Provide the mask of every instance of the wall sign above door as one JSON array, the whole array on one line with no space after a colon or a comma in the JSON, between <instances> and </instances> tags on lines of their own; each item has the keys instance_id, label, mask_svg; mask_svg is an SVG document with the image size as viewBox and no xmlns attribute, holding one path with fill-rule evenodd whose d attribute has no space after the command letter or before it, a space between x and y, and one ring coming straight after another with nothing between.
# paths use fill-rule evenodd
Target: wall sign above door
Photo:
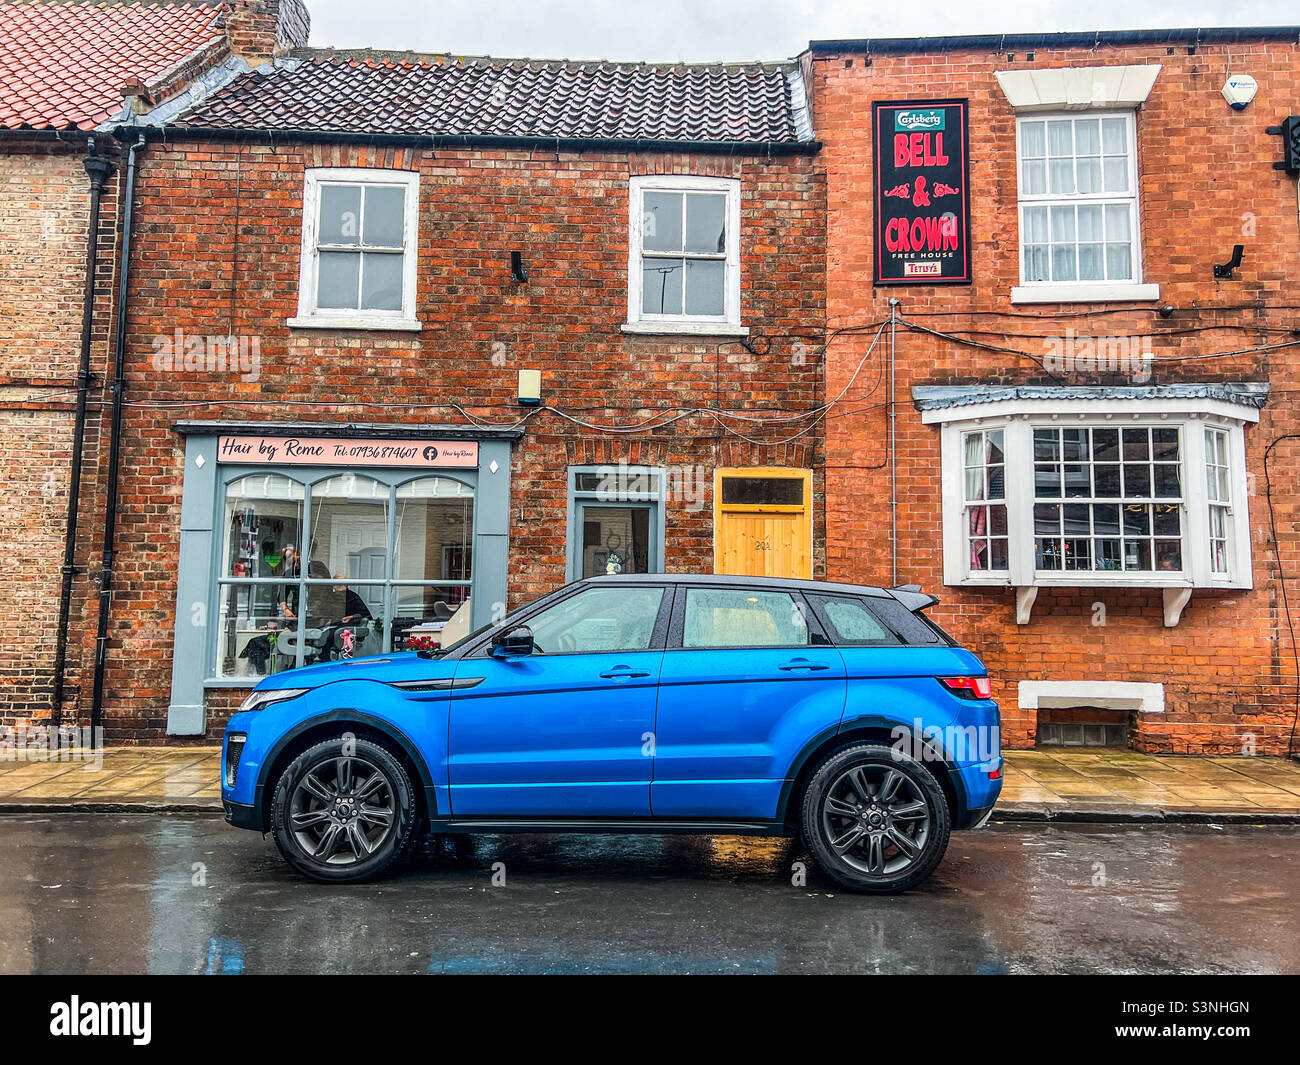
<instances>
[{"instance_id":1,"label":"wall sign above door","mask_svg":"<svg viewBox=\"0 0 1300 1065\"><path fill-rule=\"evenodd\" d=\"M971 282L968 138L968 100L873 102L875 177L875 282L881 285L963 283Z\"/></svg>"},{"instance_id":2,"label":"wall sign above door","mask_svg":"<svg viewBox=\"0 0 1300 1065\"><path fill-rule=\"evenodd\" d=\"M474 441L453 441L240 435L219 437L217 455L220 462L265 465L301 465L430 468L476 468L478 463L478 443Z\"/></svg>"}]
</instances>

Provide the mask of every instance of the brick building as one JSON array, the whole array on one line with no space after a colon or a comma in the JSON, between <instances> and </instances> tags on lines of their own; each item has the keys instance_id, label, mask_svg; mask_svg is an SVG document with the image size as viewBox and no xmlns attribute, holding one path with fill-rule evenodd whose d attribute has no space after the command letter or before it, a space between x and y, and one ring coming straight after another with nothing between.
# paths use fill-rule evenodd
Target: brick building
<instances>
[{"instance_id":1,"label":"brick building","mask_svg":"<svg viewBox=\"0 0 1300 1065\"><path fill-rule=\"evenodd\" d=\"M117 249L120 151L109 130L138 107L164 103L200 74L231 58L227 26L256 28L257 20L241 10L247 5L43 3L0 3L0 77L6 88L0 107L0 245L7 265L0 289L0 439L4 440L0 474L0 551L6 562L0 578L0 599L19 628L0 665L0 724L52 717L61 703L75 704L80 680L81 635L92 614L95 588L87 577L93 550L97 499L93 490L107 359L112 287ZM81 484L76 507L70 504L74 484ZM82 479L75 458L80 456L89 475Z\"/></svg>"},{"instance_id":2,"label":"brick building","mask_svg":"<svg viewBox=\"0 0 1300 1065\"><path fill-rule=\"evenodd\" d=\"M609 571L706 570L773 565L813 573L821 518L816 411L822 395L824 194L795 64L678 67L484 60L298 49L118 129L123 145L138 145L125 335L125 385L117 491L102 477L97 491L116 500L116 563L102 708L109 741L211 736L263 673L335 654L388 650L448 619L475 624L580 575Z\"/></svg>"},{"instance_id":3,"label":"brick building","mask_svg":"<svg viewBox=\"0 0 1300 1065\"><path fill-rule=\"evenodd\" d=\"M1268 129L1300 110L1300 30L1281 28L818 42L802 57L828 191L827 396L845 395L826 422L827 575L830 579L918 583L944 596L934 615L989 664L1010 746L1067 741L1130 742L1147 751L1283 753L1290 750L1298 700L1293 615L1300 592L1295 486L1300 454L1296 408L1300 257L1296 175L1273 168L1284 146ZM1222 90L1232 78L1234 103L1253 77L1258 93L1244 109L1231 108Z\"/></svg>"}]
</instances>

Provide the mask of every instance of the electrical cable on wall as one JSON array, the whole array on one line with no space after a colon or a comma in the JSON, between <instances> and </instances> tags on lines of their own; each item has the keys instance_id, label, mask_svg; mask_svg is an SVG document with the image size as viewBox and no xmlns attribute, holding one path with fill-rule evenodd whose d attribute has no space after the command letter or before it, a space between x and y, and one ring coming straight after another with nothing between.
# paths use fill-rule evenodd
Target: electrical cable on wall
<instances>
[{"instance_id":1,"label":"electrical cable on wall","mask_svg":"<svg viewBox=\"0 0 1300 1065\"><path fill-rule=\"evenodd\" d=\"M1265 497L1269 515L1270 529L1284 613L1290 639L1295 673L1295 709L1287 746L1288 757L1294 752L1294 743L1297 725L1300 721L1300 648L1297 647L1295 629L1286 586L1286 579L1280 552L1280 546L1277 535L1276 518L1271 488L1270 461L1274 449L1283 442L1300 439L1300 434L1287 434L1275 438L1264 451L1263 468L1265 483Z\"/></svg>"}]
</instances>

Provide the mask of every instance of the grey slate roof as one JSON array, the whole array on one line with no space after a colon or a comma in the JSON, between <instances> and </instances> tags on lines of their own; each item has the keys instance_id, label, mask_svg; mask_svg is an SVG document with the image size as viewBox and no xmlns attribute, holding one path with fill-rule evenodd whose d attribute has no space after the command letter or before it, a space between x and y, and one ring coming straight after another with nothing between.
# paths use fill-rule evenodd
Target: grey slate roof
<instances>
[{"instance_id":1,"label":"grey slate roof","mask_svg":"<svg viewBox=\"0 0 1300 1065\"><path fill-rule=\"evenodd\" d=\"M912 386L913 405L921 411L987 404L1009 400L1210 399L1261 409L1264 405L1271 389L1267 382L1252 382L1196 383L1133 386L1084 386L1030 385L1010 386L992 385Z\"/></svg>"},{"instance_id":2,"label":"grey slate roof","mask_svg":"<svg viewBox=\"0 0 1300 1065\"><path fill-rule=\"evenodd\" d=\"M376 52L297 49L291 56L238 77L175 119L175 125L196 130L260 130L285 133L325 132L351 134L790 145L812 142L801 83L794 64L682 65L621 64L608 62L471 59Z\"/></svg>"}]
</instances>

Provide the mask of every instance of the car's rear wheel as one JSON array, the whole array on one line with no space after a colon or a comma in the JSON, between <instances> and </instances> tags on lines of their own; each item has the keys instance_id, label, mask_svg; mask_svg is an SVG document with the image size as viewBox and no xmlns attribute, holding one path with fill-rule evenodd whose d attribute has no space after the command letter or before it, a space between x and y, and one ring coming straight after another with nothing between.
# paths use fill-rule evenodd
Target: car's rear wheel
<instances>
[{"instance_id":1,"label":"car's rear wheel","mask_svg":"<svg viewBox=\"0 0 1300 1065\"><path fill-rule=\"evenodd\" d=\"M834 752L815 770L804 792L801 815L804 838L817 862L832 879L853 890L871 893L894 893L904 891L926 878L942 860L950 836L951 818L947 803L938 782L925 766L909 756L882 746L864 744Z\"/></svg>"},{"instance_id":2,"label":"car's rear wheel","mask_svg":"<svg viewBox=\"0 0 1300 1065\"><path fill-rule=\"evenodd\" d=\"M416 818L415 793L404 767L387 749L369 740L347 736L321 742L302 752L284 770L275 787L272 814L273 835L283 856L295 869L317 880L336 882L359 881L378 875L404 853L411 841Z\"/></svg>"}]
</instances>

